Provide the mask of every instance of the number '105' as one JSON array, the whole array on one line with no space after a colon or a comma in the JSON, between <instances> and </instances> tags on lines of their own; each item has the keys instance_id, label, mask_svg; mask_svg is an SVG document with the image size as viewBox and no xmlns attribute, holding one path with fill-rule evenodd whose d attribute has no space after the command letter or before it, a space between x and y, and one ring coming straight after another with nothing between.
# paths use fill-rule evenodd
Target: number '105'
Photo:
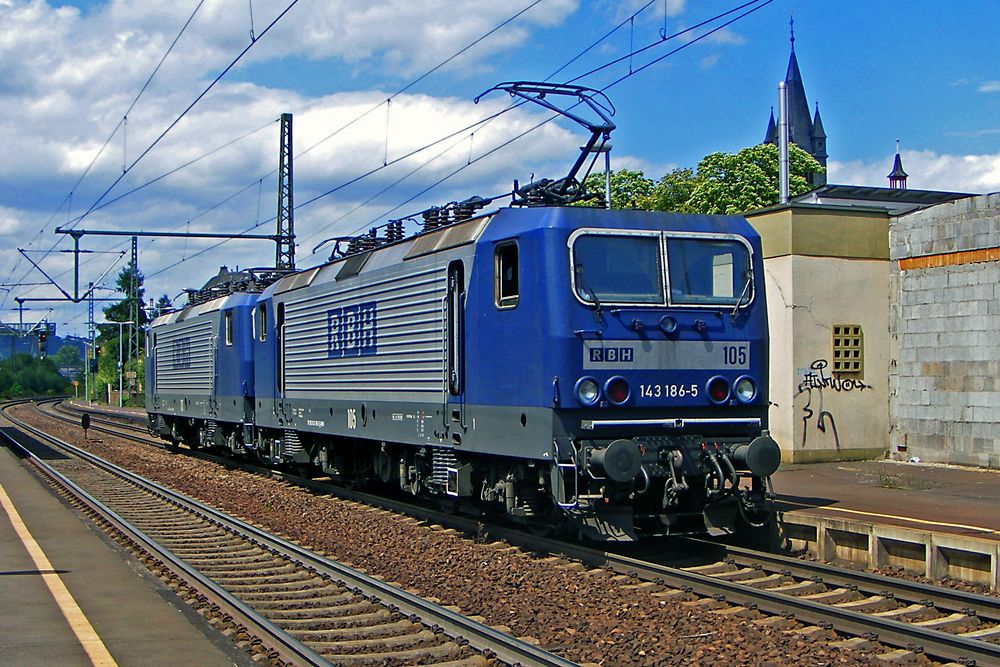
<instances>
[{"instance_id":1,"label":"number '105'","mask_svg":"<svg viewBox=\"0 0 1000 667\"><path fill-rule=\"evenodd\" d=\"M740 346L723 346L724 363L728 366L745 366L747 363L747 348Z\"/></svg>"}]
</instances>

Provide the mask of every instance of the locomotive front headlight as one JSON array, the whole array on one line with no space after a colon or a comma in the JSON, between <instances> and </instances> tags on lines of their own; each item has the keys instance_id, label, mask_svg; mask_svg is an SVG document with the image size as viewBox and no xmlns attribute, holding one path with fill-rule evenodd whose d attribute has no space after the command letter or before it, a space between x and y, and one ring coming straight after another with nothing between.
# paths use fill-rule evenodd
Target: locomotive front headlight
<instances>
[{"instance_id":1,"label":"locomotive front headlight","mask_svg":"<svg viewBox=\"0 0 1000 667\"><path fill-rule=\"evenodd\" d=\"M664 333L669 334L675 333L678 327L677 321L673 317L666 315L659 320L659 326Z\"/></svg>"},{"instance_id":2,"label":"locomotive front headlight","mask_svg":"<svg viewBox=\"0 0 1000 667\"><path fill-rule=\"evenodd\" d=\"M730 392L729 382L724 378L720 376L715 376L708 381L707 388L707 392L710 399L713 403L720 404L725 402L729 398Z\"/></svg>"},{"instance_id":3,"label":"locomotive front headlight","mask_svg":"<svg viewBox=\"0 0 1000 667\"><path fill-rule=\"evenodd\" d=\"M575 391L579 402L586 406L594 405L600 397L600 390L596 380L590 377L583 377L578 380L575 387Z\"/></svg>"},{"instance_id":4,"label":"locomotive front headlight","mask_svg":"<svg viewBox=\"0 0 1000 667\"><path fill-rule=\"evenodd\" d=\"M610 402L617 405L622 405L630 398L630 388L626 378L619 376L614 376L607 381L604 388L605 394Z\"/></svg>"},{"instance_id":5,"label":"locomotive front headlight","mask_svg":"<svg viewBox=\"0 0 1000 667\"><path fill-rule=\"evenodd\" d=\"M750 403L756 397L757 389L753 380L748 376L743 376L738 378L734 386L734 392L737 399L743 403Z\"/></svg>"}]
</instances>

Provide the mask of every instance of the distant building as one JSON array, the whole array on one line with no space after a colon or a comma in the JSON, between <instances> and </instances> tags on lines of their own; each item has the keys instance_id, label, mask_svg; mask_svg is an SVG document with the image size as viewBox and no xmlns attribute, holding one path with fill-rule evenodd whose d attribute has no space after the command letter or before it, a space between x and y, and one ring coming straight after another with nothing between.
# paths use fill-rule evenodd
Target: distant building
<instances>
[{"instance_id":1,"label":"distant building","mask_svg":"<svg viewBox=\"0 0 1000 667\"><path fill-rule=\"evenodd\" d=\"M792 24L791 39L791 52L785 82L787 88L789 141L810 154L826 169L828 156L826 144L827 139L817 103L814 115L810 119L810 113L802 79L794 49L794 30ZM779 144L778 130L772 106L770 118L763 143ZM826 171L822 173L813 173L809 175L809 182L814 188L826 185Z\"/></svg>"}]
</instances>

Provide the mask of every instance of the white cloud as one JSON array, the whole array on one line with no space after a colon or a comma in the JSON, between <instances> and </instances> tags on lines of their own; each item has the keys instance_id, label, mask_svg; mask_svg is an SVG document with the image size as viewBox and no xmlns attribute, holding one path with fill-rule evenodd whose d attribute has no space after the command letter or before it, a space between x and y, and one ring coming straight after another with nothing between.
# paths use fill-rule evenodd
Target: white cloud
<instances>
[{"instance_id":1,"label":"white cloud","mask_svg":"<svg viewBox=\"0 0 1000 667\"><path fill-rule=\"evenodd\" d=\"M996 80L992 80L990 81L986 81L980 84L977 88L977 92L989 93L1000 92L1000 81Z\"/></svg>"},{"instance_id":2,"label":"white cloud","mask_svg":"<svg viewBox=\"0 0 1000 667\"><path fill-rule=\"evenodd\" d=\"M908 188L976 193L986 193L1000 190L1000 154L947 155L926 150L922 151L902 151L901 156L904 169L909 175L907 182ZM828 181L832 183L888 187L887 174L892 170L893 156L889 155L875 162L849 161L848 162L830 160Z\"/></svg>"},{"instance_id":3,"label":"white cloud","mask_svg":"<svg viewBox=\"0 0 1000 667\"><path fill-rule=\"evenodd\" d=\"M23 212L16 209L0 206L0 234L6 237L15 239L19 238L27 226L26 222L23 217Z\"/></svg>"},{"instance_id":4,"label":"white cloud","mask_svg":"<svg viewBox=\"0 0 1000 667\"><path fill-rule=\"evenodd\" d=\"M742 45L746 43L746 38L727 27L719 30L713 33L703 41L710 43L722 45Z\"/></svg>"},{"instance_id":5,"label":"white cloud","mask_svg":"<svg viewBox=\"0 0 1000 667\"><path fill-rule=\"evenodd\" d=\"M115 0L80 11L72 7L54 8L42 0L0 0L0 59L5 73L0 83L0 143L15 160L0 160L0 233L14 241L0 248L1 280L41 281L42 277L17 255L14 245L45 249L68 239L51 231L91 204L249 41L249 6L207 0L128 119L126 134L117 133L72 199L72 211L53 212L102 145L192 10L186 3ZM550 124L506 150L501 150L453 177L423 197L415 194L547 116L531 108L506 114L466 138L463 134L300 210L296 215L300 258L322 237L360 229L399 201L416 197L395 215L474 194L491 195L510 189L512 177L561 176L568 168L581 141L576 127ZM467 0L390 0L378 3L302 2L250 51L249 59L259 64L278 58L328 59L377 74L382 81L404 81L434 65L510 17L518 7ZM83 226L93 229L198 230L238 232L261 220L259 232L272 233L275 204L275 176L253 183L277 167L277 123L251 137L88 217ZM387 97L386 90L345 91L342 80L331 79L331 93L315 97L224 78L112 192L109 200L289 111L295 113L295 146L297 153ZM274 260L272 243L237 241L182 263L217 241L159 239L140 241L140 268L153 278L145 284L150 297L201 284L222 263L242 266L265 265ZM381 164L385 153L385 107L296 161L297 204ZM505 107L510 99L499 93L474 106L470 100L422 95L414 91L394 99L389 117L389 160ZM523 45L537 28L555 26L576 9L579 0L547 0L479 44L449 66L463 73L490 67L491 56ZM71 255L56 253L42 260L46 271L72 292ZM287 0L257 0L252 4L257 34L287 4ZM92 254L81 258L81 283L96 279L114 260L114 255ZM87 236L80 246L97 251L128 248L128 239ZM373 202L364 202L451 144L459 144ZM80 323L80 306L57 305L62 318ZM246 185L250 187L217 210L204 211ZM27 287L33 297L56 295L55 288ZM13 295L3 292L0 299L6 307Z\"/></svg>"},{"instance_id":6,"label":"white cloud","mask_svg":"<svg viewBox=\"0 0 1000 667\"><path fill-rule=\"evenodd\" d=\"M706 70L711 69L717 64L721 57L721 54L717 53L713 53L702 58L700 64L701 69Z\"/></svg>"}]
</instances>

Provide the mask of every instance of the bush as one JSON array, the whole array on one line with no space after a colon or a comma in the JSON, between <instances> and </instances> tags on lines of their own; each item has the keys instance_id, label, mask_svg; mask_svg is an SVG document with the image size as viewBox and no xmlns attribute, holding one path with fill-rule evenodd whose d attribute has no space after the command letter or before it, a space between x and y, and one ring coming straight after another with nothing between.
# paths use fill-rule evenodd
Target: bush
<instances>
[{"instance_id":1,"label":"bush","mask_svg":"<svg viewBox=\"0 0 1000 667\"><path fill-rule=\"evenodd\" d=\"M31 396L63 394L69 392L70 384L68 379L59 374L57 365L49 359L41 359L25 354L19 354L0 363L0 395L9 398L15 398Z\"/></svg>"}]
</instances>

